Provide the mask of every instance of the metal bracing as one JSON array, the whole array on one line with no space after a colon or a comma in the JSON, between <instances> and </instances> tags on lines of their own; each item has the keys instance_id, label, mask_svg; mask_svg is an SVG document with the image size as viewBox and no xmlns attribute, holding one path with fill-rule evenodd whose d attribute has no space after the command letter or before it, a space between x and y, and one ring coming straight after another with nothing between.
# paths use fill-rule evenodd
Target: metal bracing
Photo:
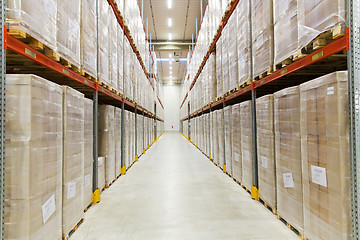
<instances>
[{"instance_id":1,"label":"metal bracing","mask_svg":"<svg viewBox=\"0 0 360 240\"><path fill-rule=\"evenodd\" d=\"M135 108L135 137L134 135L135 141L135 147L134 145L135 149L135 155L139 154L138 153L137 150L138 152L138 147L137 149L138 143L138 139L137 124L137 108ZM133 155L132 157L134 157Z\"/></svg>"},{"instance_id":2,"label":"metal bracing","mask_svg":"<svg viewBox=\"0 0 360 240\"><path fill-rule=\"evenodd\" d=\"M257 146L257 130L256 107L256 90L254 90L250 93L252 93L251 106L251 111L252 131L252 142L253 170L253 183L252 183L254 187L259 188L258 183L258 165Z\"/></svg>"},{"instance_id":3,"label":"metal bracing","mask_svg":"<svg viewBox=\"0 0 360 240\"><path fill-rule=\"evenodd\" d=\"M190 104L188 104L188 122L187 120L188 124L188 138L191 139L190 130L191 130L190 115Z\"/></svg>"},{"instance_id":4,"label":"metal bracing","mask_svg":"<svg viewBox=\"0 0 360 240\"><path fill-rule=\"evenodd\" d=\"M93 192L95 192L98 188L98 91L94 91L93 94Z\"/></svg>"},{"instance_id":5,"label":"metal bracing","mask_svg":"<svg viewBox=\"0 0 360 240\"><path fill-rule=\"evenodd\" d=\"M124 150L125 144L124 123L125 113L124 104L122 101L121 106L121 168L122 170L125 165L125 161Z\"/></svg>"},{"instance_id":6,"label":"metal bracing","mask_svg":"<svg viewBox=\"0 0 360 240\"><path fill-rule=\"evenodd\" d=\"M0 108L1 114L0 146L1 150L0 161L0 219L1 223L0 230L0 239L3 240L4 238L4 218L5 214L4 210L5 194L4 196L5 188L5 97L6 75L6 51L3 45L4 43L4 35L5 13L5 1L0 1L0 32L1 30L0 37L1 35L0 44L1 49L0 54L1 61L0 66L0 90L1 104Z\"/></svg>"},{"instance_id":7,"label":"metal bracing","mask_svg":"<svg viewBox=\"0 0 360 240\"><path fill-rule=\"evenodd\" d=\"M226 103L223 103L223 107L221 111L222 113L222 124L223 140L223 166L221 166L223 169L225 173L226 171L226 169L224 169L224 166L226 166L226 150L225 133L225 115L224 110L226 106Z\"/></svg>"},{"instance_id":8,"label":"metal bracing","mask_svg":"<svg viewBox=\"0 0 360 240\"><path fill-rule=\"evenodd\" d=\"M157 137L157 115L156 106L156 102L154 105L154 115L155 113L154 120L154 139L158 138Z\"/></svg>"},{"instance_id":9,"label":"metal bracing","mask_svg":"<svg viewBox=\"0 0 360 240\"><path fill-rule=\"evenodd\" d=\"M360 199L360 149L360 116L359 107L360 101L359 97L360 91L360 41L359 37L360 31L359 32L360 22L360 0L347 0L347 18L349 30L349 39L348 62L349 96L349 104L350 148L351 193L352 230L353 240L360 240L359 230L360 206L359 198Z\"/></svg>"},{"instance_id":10,"label":"metal bracing","mask_svg":"<svg viewBox=\"0 0 360 240\"><path fill-rule=\"evenodd\" d=\"M147 148L145 146L145 114L143 111L143 115L142 130L143 134L141 135L143 135L142 140L142 149L143 149Z\"/></svg>"}]
</instances>

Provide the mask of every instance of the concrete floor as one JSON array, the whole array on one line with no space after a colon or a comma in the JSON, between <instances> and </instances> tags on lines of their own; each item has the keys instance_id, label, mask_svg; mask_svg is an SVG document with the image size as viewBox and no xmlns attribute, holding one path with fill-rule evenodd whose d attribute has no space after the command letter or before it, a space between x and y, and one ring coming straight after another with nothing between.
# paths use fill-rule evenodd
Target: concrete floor
<instances>
[{"instance_id":1,"label":"concrete floor","mask_svg":"<svg viewBox=\"0 0 360 240\"><path fill-rule=\"evenodd\" d=\"M133 239L145 240L150 239L158 240L185 239L207 240L214 239L224 239L261 240L265 239L288 240L298 240L299 238L262 205L251 198L241 187L214 165L179 133L166 133L129 170L126 175L121 177L108 189L102 193L100 203L90 208L85 215L85 221L71 237L70 240L110 240Z\"/></svg>"}]
</instances>

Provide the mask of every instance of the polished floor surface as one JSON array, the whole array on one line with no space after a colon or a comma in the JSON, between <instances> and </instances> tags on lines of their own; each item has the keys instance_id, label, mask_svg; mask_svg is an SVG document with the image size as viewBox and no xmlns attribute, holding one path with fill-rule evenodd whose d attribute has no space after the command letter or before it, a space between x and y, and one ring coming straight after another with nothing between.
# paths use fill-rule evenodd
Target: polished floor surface
<instances>
[{"instance_id":1,"label":"polished floor surface","mask_svg":"<svg viewBox=\"0 0 360 240\"><path fill-rule=\"evenodd\" d=\"M277 240L298 240L299 238L262 205L251 199L250 195L211 162L179 133L165 133L129 170L125 176L121 176L111 187L102 193L100 203L90 208L85 214L85 221L70 238L70 240L116 240L129 239L150 240L194 239L198 240L223 239L260 240L270 239Z\"/></svg>"}]
</instances>

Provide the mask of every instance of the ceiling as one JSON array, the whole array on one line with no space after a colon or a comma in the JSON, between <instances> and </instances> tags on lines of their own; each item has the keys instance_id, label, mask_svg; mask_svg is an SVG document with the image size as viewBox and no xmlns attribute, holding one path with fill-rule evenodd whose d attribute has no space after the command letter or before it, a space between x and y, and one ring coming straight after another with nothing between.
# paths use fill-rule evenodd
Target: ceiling
<instances>
[{"instance_id":1,"label":"ceiling","mask_svg":"<svg viewBox=\"0 0 360 240\"><path fill-rule=\"evenodd\" d=\"M196 18L200 26L201 10L201 1L203 1L203 8L204 10L207 0L143 0L143 6L144 26L148 25L148 32L151 33L151 41L153 46L154 46L157 58L163 60L158 62L158 74L164 85L170 83L176 84L180 84L182 80L186 66L186 61L184 61L187 57L193 34L195 39L196 29ZM139 6L141 12L141 0L138 0ZM169 18L171 18L171 26L169 26ZM169 1L171 4L171 8L169 8ZM148 22L146 25L146 18L148 18ZM169 39L169 34L171 34L171 39ZM167 60L171 57L171 61Z\"/></svg>"}]
</instances>

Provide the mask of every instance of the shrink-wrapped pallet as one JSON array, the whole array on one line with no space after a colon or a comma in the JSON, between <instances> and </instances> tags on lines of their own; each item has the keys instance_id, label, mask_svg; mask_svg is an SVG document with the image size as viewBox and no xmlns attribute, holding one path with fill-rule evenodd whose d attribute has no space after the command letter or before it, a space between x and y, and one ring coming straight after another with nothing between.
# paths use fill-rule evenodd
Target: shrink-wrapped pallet
<instances>
[{"instance_id":1,"label":"shrink-wrapped pallet","mask_svg":"<svg viewBox=\"0 0 360 240\"><path fill-rule=\"evenodd\" d=\"M126 170L129 166L129 139L128 141L129 135L129 112L125 110L124 115L124 164L126 168Z\"/></svg>"},{"instance_id":2,"label":"shrink-wrapped pallet","mask_svg":"<svg viewBox=\"0 0 360 240\"><path fill-rule=\"evenodd\" d=\"M119 23L118 22L112 10L112 8L110 14L109 27L109 39L108 37L109 45L109 52L108 50L109 58L109 77L110 77L109 81L110 85L113 89L118 90L118 51L117 47L118 41L118 31L117 33Z\"/></svg>"},{"instance_id":3,"label":"shrink-wrapped pallet","mask_svg":"<svg viewBox=\"0 0 360 240\"><path fill-rule=\"evenodd\" d=\"M105 187L105 157L98 157L98 188L102 191Z\"/></svg>"},{"instance_id":4,"label":"shrink-wrapped pallet","mask_svg":"<svg viewBox=\"0 0 360 240\"><path fill-rule=\"evenodd\" d=\"M229 40L230 42L229 33L229 26L227 23L223 29L221 36L222 40L222 45L221 43L222 51L222 55L221 59L222 65L222 85L223 83L222 90L222 95L226 93L230 90L229 87Z\"/></svg>"},{"instance_id":5,"label":"shrink-wrapped pallet","mask_svg":"<svg viewBox=\"0 0 360 240\"><path fill-rule=\"evenodd\" d=\"M110 14L112 10L110 7L109 3L107 1L101 0L98 4L98 21L99 31L98 36L99 36L98 40L99 68L98 76L98 80L107 85L110 86L110 82L109 63L109 34Z\"/></svg>"},{"instance_id":6,"label":"shrink-wrapped pallet","mask_svg":"<svg viewBox=\"0 0 360 240\"><path fill-rule=\"evenodd\" d=\"M209 131L208 135L209 139L209 158L212 159L213 159L214 155L214 141L213 137L214 127L213 116L213 112L211 112L207 115L209 115Z\"/></svg>"},{"instance_id":7,"label":"shrink-wrapped pallet","mask_svg":"<svg viewBox=\"0 0 360 240\"><path fill-rule=\"evenodd\" d=\"M232 169L232 175L236 180L240 182L241 180L242 173L241 152L241 135L240 114L240 104L236 104L232 106L232 156L232 164L233 162Z\"/></svg>"},{"instance_id":8,"label":"shrink-wrapped pallet","mask_svg":"<svg viewBox=\"0 0 360 240\"><path fill-rule=\"evenodd\" d=\"M335 240L346 240L351 239L351 221L350 166L349 141L348 96L348 80L347 71L335 72L305 83L300 86L300 100L301 112L300 116L303 188L304 210L304 233L307 238L317 240L324 239Z\"/></svg>"},{"instance_id":9,"label":"shrink-wrapped pallet","mask_svg":"<svg viewBox=\"0 0 360 240\"><path fill-rule=\"evenodd\" d=\"M209 59L208 58L209 70L209 81L210 97L210 101L217 97L217 83L216 66L216 55L215 53L211 53Z\"/></svg>"},{"instance_id":10,"label":"shrink-wrapped pallet","mask_svg":"<svg viewBox=\"0 0 360 240\"><path fill-rule=\"evenodd\" d=\"M81 14L80 13L81 1L77 1L71 2L67 1L57 0L57 21L56 25L57 29L57 49L60 56L71 63L71 65L75 65L76 67L80 67L80 18Z\"/></svg>"},{"instance_id":11,"label":"shrink-wrapped pallet","mask_svg":"<svg viewBox=\"0 0 360 240\"><path fill-rule=\"evenodd\" d=\"M118 60L118 68L117 66L118 72L118 92L121 94L125 93L124 92L124 34L120 24L117 24L118 40L117 48Z\"/></svg>"},{"instance_id":12,"label":"shrink-wrapped pallet","mask_svg":"<svg viewBox=\"0 0 360 240\"><path fill-rule=\"evenodd\" d=\"M81 21L80 25L81 29L80 36L81 40L80 45L80 60L82 71L87 73L93 77L97 79L97 41L96 20L96 0L81 0Z\"/></svg>"},{"instance_id":13,"label":"shrink-wrapped pallet","mask_svg":"<svg viewBox=\"0 0 360 240\"><path fill-rule=\"evenodd\" d=\"M276 210L276 185L275 150L275 144L274 121L274 105L273 96L272 94L266 95L260 98L256 99L257 134L259 137L257 138L258 162L258 171L259 193L259 197L269 206L274 210Z\"/></svg>"},{"instance_id":14,"label":"shrink-wrapped pallet","mask_svg":"<svg viewBox=\"0 0 360 240\"><path fill-rule=\"evenodd\" d=\"M218 156L219 160L218 160L220 168L223 169L225 153L224 152L225 139L224 138L224 123L223 125L224 119L224 114L223 109L219 109L221 110L218 110L217 118L218 126L218 147L219 145Z\"/></svg>"},{"instance_id":15,"label":"shrink-wrapped pallet","mask_svg":"<svg viewBox=\"0 0 360 240\"><path fill-rule=\"evenodd\" d=\"M135 128L134 113L132 112L130 112L130 134L129 149L130 165L134 162L135 156L135 144L134 140L135 134Z\"/></svg>"},{"instance_id":16,"label":"shrink-wrapped pallet","mask_svg":"<svg viewBox=\"0 0 360 240\"><path fill-rule=\"evenodd\" d=\"M274 54L273 41L273 0L254 0L252 3L252 9L253 29L252 33L253 49L253 55L254 75L255 77L265 72L272 70L273 62L273 52Z\"/></svg>"},{"instance_id":17,"label":"shrink-wrapped pallet","mask_svg":"<svg viewBox=\"0 0 360 240\"><path fill-rule=\"evenodd\" d=\"M302 184L301 161L300 126L300 106L299 87L296 86L282 90L278 92L274 93L274 112L275 134L276 173L277 189L277 213L283 218L292 226L296 228L301 234L303 230L303 195Z\"/></svg>"},{"instance_id":18,"label":"shrink-wrapped pallet","mask_svg":"<svg viewBox=\"0 0 360 240\"><path fill-rule=\"evenodd\" d=\"M121 111L123 111L119 108L115 108L115 175L116 177L120 175L121 171Z\"/></svg>"},{"instance_id":19,"label":"shrink-wrapped pallet","mask_svg":"<svg viewBox=\"0 0 360 240\"><path fill-rule=\"evenodd\" d=\"M9 31L10 32L16 33L16 30L20 30L28 34L34 38L41 42L56 52L56 36L57 30L56 26L57 12L57 0L7 0L6 3L6 20Z\"/></svg>"},{"instance_id":20,"label":"shrink-wrapped pallet","mask_svg":"<svg viewBox=\"0 0 360 240\"><path fill-rule=\"evenodd\" d=\"M93 175L93 122L93 101L90 99L84 98L84 182L84 200L83 209L87 208L92 202L93 198L93 191L92 187Z\"/></svg>"},{"instance_id":21,"label":"shrink-wrapped pallet","mask_svg":"<svg viewBox=\"0 0 360 240\"><path fill-rule=\"evenodd\" d=\"M220 37L217 42L216 45L216 62L215 60L216 67L216 71L217 89L217 96L218 98L222 96L223 94L223 83L222 58L222 41L223 37Z\"/></svg>"},{"instance_id":22,"label":"shrink-wrapped pallet","mask_svg":"<svg viewBox=\"0 0 360 240\"><path fill-rule=\"evenodd\" d=\"M242 162L242 184L250 191L253 181L253 170L252 147L252 128L251 105L251 101L246 101L241 103L240 104L240 115L241 137L241 150L242 158L241 156Z\"/></svg>"},{"instance_id":23,"label":"shrink-wrapped pallet","mask_svg":"<svg viewBox=\"0 0 360 240\"><path fill-rule=\"evenodd\" d=\"M274 60L275 64L278 64L290 57L297 52L298 48L298 22L297 3L300 1L288 0L274 0L273 4L274 18Z\"/></svg>"},{"instance_id":24,"label":"shrink-wrapped pallet","mask_svg":"<svg viewBox=\"0 0 360 240\"><path fill-rule=\"evenodd\" d=\"M219 147L218 134L218 130L219 126L218 117L219 111L217 110L213 112L213 120L214 128L213 132L214 150L213 149L214 153L213 159L215 163L219 164Z\"/></svg>"},{"instance_id":25,"label":"shrink-wrapped pallet","mask_svg":"<svg viewBox=\"0 0 360 240\"><path fill-rule=\"evenodd\" d=\"M225 147L224 152L225 150L225 156L226 172L232 176L232 160L233 156L232 143L232 106L228 106L224 108L224 125Z\"/></svg>"},{"instance_id":26,"label":"shrink-wrapped pallet","mask_svg":"<svg viewBox=\"0 0 360 240\"><path fill-rule=\"evenodd\" d=\"M99 156L105 157L105 186L108 187L112 182L115 178L115 134L114 129L115 131L114 125L115 127L114 120L115 122L114 113L114 106L108 105L99 105L98 122L98 137L99 141L98 144Z\"/></svg>"},{"instance_id":27,"label":"shrink-wrapped pallet","mask_svg":"<svg viewBox=\"0 0 360 240\"><path fill-rule=\"evenodd\" d=\"M63 187L62 214L63 235L68 236L69 233L84 216L83 200L84 188L83 181L84 175L84 95L81 93L67 86L63 86L63 179L62 183Z\"/></svg>"},{"instance_id":28,"label":"shrink-wrapped pallet","mask_svg":"<svg viewBox=\"0 0 360 240\"><path fill-rule=\"evenodd\" d=\"M238 18L237 20L238 15L237 12L239 8L236 8L234 13L231 15L228 23L229 27L228 34L228 43L229 73L229 89L230 91L236 89L238 86L238 52L237 54L238 47L237 42L238 22Z\"/></svg>"},{"instance_id":29,"label":"shrink-wrapped pallet","mask_svg":"<svg viewBox=\"0 0 360 240\"><path fill-rule=\"evenodd\" d=\"M41 240L52 239L61 239L61 229L62 171L62 87L34 75L6 75L6 116L5 120L6 132L5 146L6 150L5 161L5 215L4 224L5 230L4 235L5 239L37 239Z\"/></svg>"},{"instance_id":30,"label":"shrink-wrapped pallet","mask_svg":"<svg viewBox=\"0 0 360 240\"><path fill-rule=\"evenodd\" d=\"M250 40L249 34L250 36L249 9L249 0L240 0L238 4L237 10L238 16L237 33L237 37L238 69L238 77L239 85L243 84L250 79L250 56L249 52Z\"/></svg>"},{"instance_id":31,"label":"shrink-wrapped pallet","mask_svg":"<svg viewBox=\"0 0 360 240\"><path fill-rule=\"evenodd\" d=\"M298 14L299 28L298 32L299 40L299 49L305 46L320 34L328 30L332 30L339 26L344 26L346 21L346 0L320 0L316 1L310 0L298 0ZM338 30L333 32L335 37L339 32L344 33L343 27L338 29Z\"/></svg>"},{"instance_id":32,"label":"shrink-wrapped pallet","mask_svg":"<svg viewBox=\"0 0 360 240\"><path fill-rule=\"evenodd\" d=\"M123 59L126 59L126 61L123 61L123 90L124 96L130 97L130 77L131 59L131 52L130 45L127 39L125 37L123 42L124 52Z\"/></svg>"}]
</instances>

